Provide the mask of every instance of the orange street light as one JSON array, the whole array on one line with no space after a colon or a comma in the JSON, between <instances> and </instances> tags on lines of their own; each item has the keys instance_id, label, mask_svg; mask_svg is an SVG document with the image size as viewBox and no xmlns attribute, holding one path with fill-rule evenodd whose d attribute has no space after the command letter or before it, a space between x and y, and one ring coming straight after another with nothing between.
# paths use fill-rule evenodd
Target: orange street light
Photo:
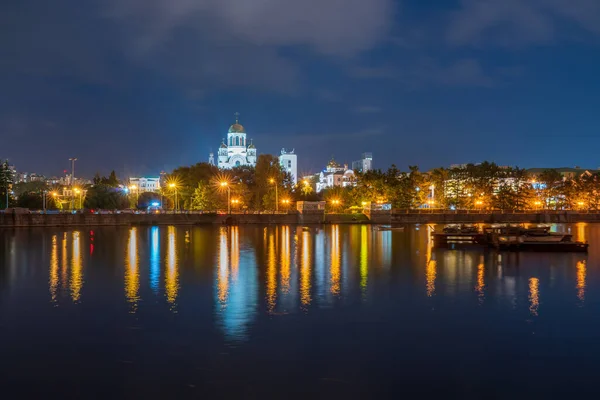
<instances>
[{"instance_id":1,"label":"orange street light","mask_svg":"<svg viewBox=\"0 0 600 400\"><path fill-rule=\"evenodd\" d=\"M275 184L275 190L276 197L275 202L276 208L276 212L278 212L278 185L276 184L275 183L275 179L271 178L270 177L269 181L271 184Z\"/></svg>"}]
</instances>

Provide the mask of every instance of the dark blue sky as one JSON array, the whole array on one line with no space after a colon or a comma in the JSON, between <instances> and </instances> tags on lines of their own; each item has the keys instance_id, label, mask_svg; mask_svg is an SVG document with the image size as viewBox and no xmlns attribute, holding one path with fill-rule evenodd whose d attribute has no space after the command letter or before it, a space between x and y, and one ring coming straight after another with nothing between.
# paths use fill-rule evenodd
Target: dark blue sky
<instances>
[{"instance_id":1,"label":"dark blue sky","mask_svg":"<svg viewBox=\"0 0 600 400\"><path fill-rule=\"evenodd\" d=\"M419 165L424 169L458 163L486 160L525 167L570 166L600 167L600 1L594 0L301 0L99 0L85 1L7 0L0 4L0 158L9 158L20 170L58 176L69 164L67 158L78 156L77 170L86 175L115 169L120 174L148 174L207 160L208 152L217 148L237 112L260 153L278 153L282 147L297 149L301 172L320 170L333 153L338 161L350 162L363 152L372 150L376 167Z\"/></svg>"}]
</instances>

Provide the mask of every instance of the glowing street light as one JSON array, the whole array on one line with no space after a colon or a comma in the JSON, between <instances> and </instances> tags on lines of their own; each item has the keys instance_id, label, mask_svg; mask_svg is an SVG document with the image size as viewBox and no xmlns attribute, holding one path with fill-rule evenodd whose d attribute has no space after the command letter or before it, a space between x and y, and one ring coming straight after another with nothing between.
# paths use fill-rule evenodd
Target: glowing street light
<instances>
[{"instance_id":1,"label":"glowing street light","mask_svg":"<svg viewBox=\"0 0 600 400\"><path fill-rule=\"evenodd\" d=\"M341 204L339 203L341 203L339 199L333 199L332 198L331 203L334 207L335 208Z\"/></svg>"},{"instance_id":2,"label":"glowing street light","mask_svg":"<svg viewBox=\"0 0 600 400\"><path fill-rule=\"evenodd\" d=\"M174 190L175 194L175 202L173 208L173 210L178 209L178 198L177 185L174 183L170 183L169 182L168 187Z\"/></svg>"},{"instance_id":3,"label":"glowing street light","mask_svg":"<svg viewBox=\"0 0 600 400\"><path fill-rule=\"evenodd\" d=\"M483 201L479 200L477 200L476 202L475 200L475 205L480 206L481 206L482 209Z\"/></svg>"},{"instance_id":4,"label":"glowing street light","mask_svg":"<svg viewBox=\"0 0 600 400\"><path fill-rule=\"evenodd\" d=\"M75 187L74 192L79 195L79 207L77 208L81 209L82 207L82 201L81 197L82 193L80 189L76 188Z\"/></svg>"},{"instance_id":5,"label":"glowing street light","mask_svg":"<svg viewBox=\"0 0 600 400\"><path fill-rule=\"evenodd\" d=\"M136 208L139 200L139 191L137 186L136 185L132 185L128 188L132 191L136 190L135 191L136 195Z\"/></svg>"},{"instance_id":6,"label":"glowing street light","mask_svg":"<svg viewBox=\"0 0 600 400\"><path fill-rule=\"evenodd\" d=\"M230 191L230 187L228 182L226 181L221 181L220 184L220 186L227 189L228 197L227 203L228 205L228 214L231 214L231 208Z\"/></svg>"},{"instance_id":7,"label":"glowing street light","mask_svg":"<svg viewBox=\"0 0 600 400\"><path fill-rule=\"evenodd\" d=\"M276 212L278 212L278 186L275 180L276 179L270 178L268 183L275 184L275 191L276 197L275 202L276 208Z\"/></svg>"},{"instance_id":8,"label":"glowing street light","mask_svg":"<svg viewBox=\"0 0 600 400\"><path fill-rule=\"evenodd\" d=\"M282 199L282 204L284 204L287 210L288 205L289 207L290 201L289 199Z\"/></svg>"}]
</instances>

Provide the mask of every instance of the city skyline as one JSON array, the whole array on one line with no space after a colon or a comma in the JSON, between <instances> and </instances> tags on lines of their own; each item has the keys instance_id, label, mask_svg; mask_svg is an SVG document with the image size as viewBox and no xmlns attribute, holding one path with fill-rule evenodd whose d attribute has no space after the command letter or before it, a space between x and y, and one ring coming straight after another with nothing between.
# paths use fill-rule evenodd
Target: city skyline
<instances>
[{"instance_id":1,"label":"city skyline","mask_svg":"<svg viewBox=\"0 0 600 400\"><path fill-rule=\"evenodd\" d=\"M438 1L429 5L388 0L352 1L339 10L334 1L320 1L305 7L294 1L266 2L263 9L250 11L238 0L221 4L205 1L177 3L160 0L150 4L136 0L103 2L97 6L77 7L72 0L50 7L44 2L3 4L2 47L5 51L0 69L3 94L0 122L4 157L30 171L59 172L67 168L60 160L78 155L83 175L115 169L144 174L205 161L207 152L215 152L236 110L263 154L278 154L279 148L295 148L301 159L300 170L316 171L334 154L338 160L351 163L360 152L373 151L379 167L417 165L427 169L459 162L493 160L502 165L539 166L547 165L599 167L594 149L599 143L600 122L596 116L600 83L596 77L599 62L600 5L595 2L567 0L515 2Z\"/></svg>"}]
</instances>

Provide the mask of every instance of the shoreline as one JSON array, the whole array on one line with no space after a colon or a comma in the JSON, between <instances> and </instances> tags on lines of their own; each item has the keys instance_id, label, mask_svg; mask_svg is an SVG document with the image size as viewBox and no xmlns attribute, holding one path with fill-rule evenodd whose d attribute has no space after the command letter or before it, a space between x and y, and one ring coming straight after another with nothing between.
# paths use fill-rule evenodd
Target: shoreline
<instances>
[{"instance_id":1,"label":"shoreline","mask_svg":"<svg viewBox=\"0 0 600 400\"><path fill-rule=\"evenodd\" d=\"M291 225L365 224L389 224L393 225L410 224L499 223L571 223L582 222L589 223L600 222L600 213L584 213L567 211L557 212L514 213L492 212L487 213L439 212L368 212L364 214L337 214L311 213L261 214L116 214L0 214L0 228L59 227L82 226L130 226L177 225L244 225L249 224L268 225L272 224Z\"/></svg>"}]
</instances>

